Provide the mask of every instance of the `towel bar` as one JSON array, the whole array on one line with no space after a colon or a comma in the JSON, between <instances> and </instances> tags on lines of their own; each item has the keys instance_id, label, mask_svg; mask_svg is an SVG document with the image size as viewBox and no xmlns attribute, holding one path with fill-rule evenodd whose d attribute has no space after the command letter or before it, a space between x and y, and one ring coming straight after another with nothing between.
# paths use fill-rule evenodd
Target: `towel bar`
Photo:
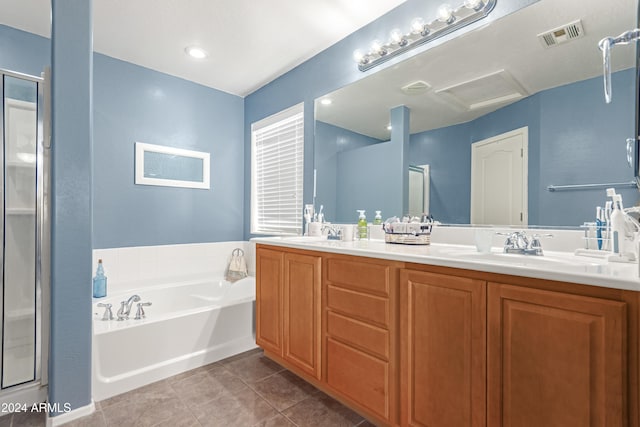
<instances>
[{"instance_id":1,"label":"towel bar","mask_svg":"<svg viewBox=\"0 0 640 427\"><path fill-rule=\"evenodd\" d=\"M591 184L560 185L551 185L547 186L547 190L551 192L559 191L580 190L585 190L598 189L609 188L632 187L637 188L636 181L627 181L629 182L615 183Z\"/></svg>"}]
</instances>

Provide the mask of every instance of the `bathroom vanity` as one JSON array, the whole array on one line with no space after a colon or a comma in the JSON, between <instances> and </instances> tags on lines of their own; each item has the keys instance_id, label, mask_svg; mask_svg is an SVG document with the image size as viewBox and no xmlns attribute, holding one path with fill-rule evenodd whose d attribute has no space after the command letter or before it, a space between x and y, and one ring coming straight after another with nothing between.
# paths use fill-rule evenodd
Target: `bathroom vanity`
<instances>
[{"instance_id":1,"label":"bathroom vanity","mask_svg":"<svg viewBox=\"0 0 640 427\"><path fill-rule=\"evenodd\" d=\"M341 242L278 238L255 238L257 282L256 309L256 340L267 356L359 412L378 425L403 426L587 426L640 426L639 313L640 283L637 264L612 264L566 254L550 254L543 257L508 256L500 253L478 254L473 247L438 244L427 246L390 245L380 241Z\"/></svg>"}]
</instances>

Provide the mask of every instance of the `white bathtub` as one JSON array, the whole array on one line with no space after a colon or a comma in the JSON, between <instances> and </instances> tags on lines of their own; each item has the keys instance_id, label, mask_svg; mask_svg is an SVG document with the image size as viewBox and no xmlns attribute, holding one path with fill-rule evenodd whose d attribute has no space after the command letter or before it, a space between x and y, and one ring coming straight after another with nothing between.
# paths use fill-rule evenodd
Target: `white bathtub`
<instances>
[{"instance_id":1,"label":"white bathtub","mask_svg":"<svg viewBox=\"0 0 640 427\"><path fill-rule=\"evenodd\" d=\"M255 281L252 276L232 284L223 280L193 281L140 289L94 301L93 310L92 368L93 372L92 391L94 400L99 401L130 390L256 347L255 340ZM134 294L140 295L142 302L152 302L151 306L145 307L146 319L134 320L138 303L133 303L129 321L102 321L103 308L97 307L97 303L112 303L114 318L121 302Z\"/></svg>"}]
</instances>

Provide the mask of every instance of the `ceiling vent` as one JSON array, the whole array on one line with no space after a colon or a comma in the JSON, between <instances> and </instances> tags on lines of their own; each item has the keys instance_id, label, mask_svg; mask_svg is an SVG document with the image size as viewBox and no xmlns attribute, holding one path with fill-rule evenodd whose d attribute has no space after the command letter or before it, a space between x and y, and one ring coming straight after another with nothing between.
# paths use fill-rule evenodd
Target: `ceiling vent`
<instances>
[{"instance_id":1,"label":"ceiling vent","mask_svg":"<svg viewBox=\"0 0 640 427\"><path fill-rule=\"evenodd\" d=\"M582 26L581 19L538 35L538 37L545 48L549 48L584 36L584 30Z\"/></svg>"},{"instance_id":2,"label":"ceiling vent","mask_svg":"<svg viewBox=\"0 0 640 427\"><path fill-rule=\"evenodd\" d=\"M510 73L505 70L499 70L499 71L456 84L446 88L436 90L436 94L443 96L444 99L460 106L468 111L472 111L487 108L492 108L499 105L503 106L525 97L529 94Z\"/></svg>"},{"instance_id":3,"label":"ceiling vent","mask_svg":"<svg viewBox=\"0 0 640 427\"><path fill-rule=\"evenodd\" d=\"M431 86L427 83L421 80L410 83L400 89L406 94L409 95L416 95L424 93L429 90Z\"/></svg>"}]
</instances>

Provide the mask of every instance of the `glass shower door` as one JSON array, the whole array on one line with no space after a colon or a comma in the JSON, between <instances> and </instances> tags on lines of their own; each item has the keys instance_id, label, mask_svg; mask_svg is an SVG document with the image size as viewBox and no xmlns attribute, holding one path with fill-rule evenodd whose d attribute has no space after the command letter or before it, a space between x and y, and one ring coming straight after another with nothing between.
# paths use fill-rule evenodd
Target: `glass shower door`
<instances>
[{"instance_id":1,"label":"glass shower door","mask_svg":"<svg viewBox=\"0 0 640 427\"><path fill-rule=\"evenodd\" d=\"M0 268L2 283L1 305L2 321L2 359L0 385L4 389L38 380L40 366L39 359L40 344L38 337L39 320L38 315L39 299L38 268L38 191L39 187L38 144L39 125L38 114L38 82L3 74L2 84L3 104L3 144L1 152L3 204L0 208L4 225L0 229L2 240L0 252L2 262Z\"/></svg>"}]
</instances>

